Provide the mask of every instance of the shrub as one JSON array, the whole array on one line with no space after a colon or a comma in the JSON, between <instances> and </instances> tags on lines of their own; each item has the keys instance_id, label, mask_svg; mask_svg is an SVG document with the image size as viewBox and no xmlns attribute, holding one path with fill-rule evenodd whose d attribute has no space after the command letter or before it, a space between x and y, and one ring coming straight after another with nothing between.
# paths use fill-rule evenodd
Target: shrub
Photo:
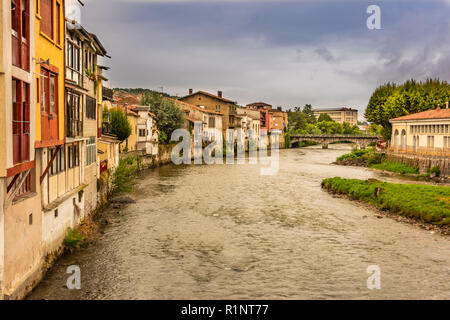
<instances>
[{"instance_id":1,"label":"shrub","mask_svg":"<svg viewBox=\"0 0 450 320\"><path fill-rule=\"evenodd\" d=\"M71 248L78 248L84 239L83 235L81 235L78 231L71 229L70 228L64 240L64 245Z\"/></svg>"},{"instance_id":2,"label":"shrub","mask_svg":"<svg viewBox=\"0 0 450 320\"><path fill-rule=\"evenodd\" d=\"M440 167L439 166L435 166L431 168L430 168L428 172L431 176L433 174L437 177L439 177L441 173Z\"/></svg>"},{"instance_id":3,"label":"shrub","mask_svg":"<svg viewBox=\"0 0 450 320\"><path fill-rule=\"evenodd\" d=\"M130 156L120 160L119 164L112 174L112 193L115 194L123 193L132 191L133 183L138 167L138 158Z\"/></svg>"},{"instance_id":4,"label":"shrub","mask_svg":"<svg viewBox=\"0 0 450 320\"><path fill-rule=\"evenodd\" d=\"M370 153L368 156L367 162L368 166L371 166L377 164L381 164L383 160L383 154L373 152L375 153Z\"/></svg>"}]
</instances>

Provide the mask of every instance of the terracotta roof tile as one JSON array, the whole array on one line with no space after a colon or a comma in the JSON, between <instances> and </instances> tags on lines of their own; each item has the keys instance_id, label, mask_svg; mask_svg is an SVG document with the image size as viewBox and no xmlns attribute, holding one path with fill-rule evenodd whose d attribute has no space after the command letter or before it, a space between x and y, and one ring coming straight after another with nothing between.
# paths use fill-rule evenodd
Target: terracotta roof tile
<instances>
[{"instance_id":1,"label":"terracotta roof tile","mask_svg":"<svg viewBox=\"0 0 450 320\"><path fill-rule=\"evenodd\" d=\"M439 119L450 119L450 109L432 109L434 110L429 110L418 113L411 114L395 118L390 120L391 121L397 121L414 120L418 120Z\"/></svg>"}]
</instances>

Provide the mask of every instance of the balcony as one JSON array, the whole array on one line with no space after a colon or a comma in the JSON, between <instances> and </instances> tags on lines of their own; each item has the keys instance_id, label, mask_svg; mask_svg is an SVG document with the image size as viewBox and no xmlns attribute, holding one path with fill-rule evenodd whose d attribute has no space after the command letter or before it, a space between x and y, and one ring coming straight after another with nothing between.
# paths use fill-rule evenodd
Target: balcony
<instances>
[{"instance_id":1,"label":"balcony","mask_svg":"<svg viewBox=\"0 0 450 320\"><path fill-rule=\"evenodd\" d=\"M114 93L112 89L108 88L103 86L102 89L102 97L105 101L106 100L112 101L113 99L113 97Z\"/></svg>"},{"instance_id":2,"label":"balcony","mask_svg":"<svg viewBox=\"0 0 450 320\"><path fill-rule=\"evenodd\" d=\"M111 114L110 112L103 112L102 117L102 124L101 133L104 134L112 134Z\"/></svg>"}]
</instances>

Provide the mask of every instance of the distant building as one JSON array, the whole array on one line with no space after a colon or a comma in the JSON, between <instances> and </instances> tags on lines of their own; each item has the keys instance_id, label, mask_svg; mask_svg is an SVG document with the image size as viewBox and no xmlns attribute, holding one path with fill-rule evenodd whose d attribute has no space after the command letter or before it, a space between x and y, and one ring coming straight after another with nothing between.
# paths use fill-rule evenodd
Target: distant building
<instances>
[{"instance_id":1,"label":"distant building","mask_svg":"<svg viewBox=\"0 0 450 320\"><path fill-rule=\"evenodd\" d=\"M199 91L194 93L192 89L189 89L189 94L179 99L179 100L204 109L208 111L212 111L217 112L223 114L223 132L226 132L226 129L230 128L235 129L239 124L236 117L236 102L232 100L223 97L222 91L218 91L217 95L212 94L204 91Z\"/></svg>"},{"instance_id":2,"label":"distant building","mask_svg":"<svg viewBox=\"0 0 450 320\"><path fill-rule=\"evenodd\" d=\"M214 136L214 130L219 130L222 134L223 130L223 114L215 111L211 111L204 108L193 105L182 101L169 98L163 98L175 103L182 109L185 114L186 122L186 129L190 130L192 134L195 122L202 122L202 135L209 138Z\"/></svg>"},{"instance_id":3,"label":"distant building","mask_svg":"<svg viewBox=\"0 0 450 320\"><path fill-rule=\"evenodd\" d=\"M439 107L436 109L407 115L389 120L392 125L392 131L391 150L396 152L422 154L450 156L450 110L447 102L445 110Z\"/></svg>"},{"instance_id":4,"label":"distant building","mask_svg":"<svg viewBox=\"0 0 450 320\"><path fill-rule=\"evenodd\" d=\"M287 128L288 124L288 118L287 113L281 110L277 109L271 109L269 112L272 118L271 124L271 130L276 130L283 131Z\"/></svg>"},{"instance_id":5,"label":"distant building","mask_svg":"<svg viewBox=\"0 0 450 320\"><path fill-rule=\"evenodd\" d=\"M272 105L262 102L256 102L247 105L246 108L252 110L258 110L260 113L260 129L262 130L266 130L268 134L269 133L270 133L272 126L272 118L274 118L270 115L269 111L272 110Z\"/></svg>"},{"instance_id":6,"label":"distant building","mask_svg":"<svg viewBox=\"0 0 450 320\"><path fill-rule=\"evenodd\" d=\"M358 110L350 108L342 107L344 108L326 108L314 109L314 114L317 118L322 114L328 114L335 122L342 123L346 122L353 126L358 124Z\"/></svg>"},{"instance_id":7,"label":"distant building","mask_svg":"<svg viewBox=\"0 0 450 320\"><path fill-rule=\"evenodd\" d=\"M137 122L137 150L143 151L143 154L150 155L158 155L158 134L155 123L154 119L155 115L150 112L150 106L138 106L131 110L139 115Z\"/></svg>"}]
</instances>

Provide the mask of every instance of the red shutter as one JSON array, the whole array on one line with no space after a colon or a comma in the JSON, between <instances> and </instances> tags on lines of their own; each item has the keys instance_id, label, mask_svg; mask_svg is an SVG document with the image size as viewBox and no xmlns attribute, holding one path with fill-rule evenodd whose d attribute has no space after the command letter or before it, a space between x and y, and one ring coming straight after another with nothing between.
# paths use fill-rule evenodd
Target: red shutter
<instances>
[{"instance_id":1,"label":"red shutter","mask_svg":"<svg viewBox=\"0 0 450 320\"><path fill-rule=\"evenodd\" d=\"M40 30L45 34L51 38L53 38L53 16L52 14L53 0L41 0L40 3L41 3L40 12L42 18L40 22Z\"/></svg>"}]
</instances>

